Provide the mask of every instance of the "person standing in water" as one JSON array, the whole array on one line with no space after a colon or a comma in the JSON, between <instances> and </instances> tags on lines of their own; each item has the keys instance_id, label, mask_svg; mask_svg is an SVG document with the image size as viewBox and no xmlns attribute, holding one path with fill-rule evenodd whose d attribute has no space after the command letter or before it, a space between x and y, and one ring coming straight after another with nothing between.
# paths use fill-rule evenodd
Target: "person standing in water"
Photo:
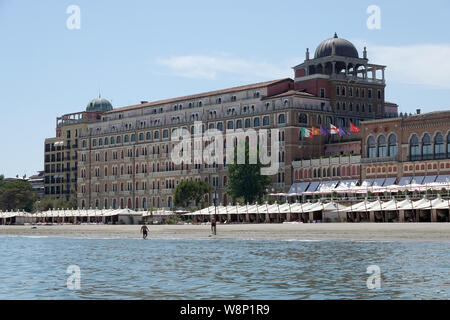
<instances>
[{"instance_id":1,"label":"person standing in water","mask_svg":"<svg viewBox=\"0 0 450 320\"><path fill-rule=\"evenodd\" d=\"M211 223L211 230L214 235L216 235L216 222L215 218L214 218Z\"/></svg>"},{"instance_id":2,"label":"person standing in water","mask_svg":"<svg viewBox=\"0 0 450 320\"><path fill-rule=\"evenodd\" d=\"M144 241L147 237L149 230L145 223L144 224L141 228L141 232L143 236Z\"/></svg>"}]
</instances>

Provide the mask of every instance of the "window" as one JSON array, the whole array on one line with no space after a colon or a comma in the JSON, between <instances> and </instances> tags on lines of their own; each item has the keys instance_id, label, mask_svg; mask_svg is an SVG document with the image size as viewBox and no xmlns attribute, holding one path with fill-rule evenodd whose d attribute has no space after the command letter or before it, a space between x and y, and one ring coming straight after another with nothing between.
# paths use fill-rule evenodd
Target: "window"
<instances>
[{"instance_id":1,"label":"window","mask_svg":"<svg viewBox=\"0 0 450 320\"><path fill-rule=\"evenodd\" d=\"M410 156L415 157L413 156L418 156L420 155L420 151L419 142L417 135L414 134L411 138L410 141Z\"/></svg>"},{"instance_id":2,"label":"window","mask_svg":"<svg viewBox=\"0 0 450 320\"><path fill-rule=\"evenodd\" d=\"M163 130L163 138L168 138L169 134L168 130L166 129L167 130Z\"/></svg>"},{"instance_id":3,"label":"window","mask_svg":"<svg viewBox=\"0 0 450 320\"><path fill-rule=\"evenodd\" d=\"M115 144L115 138L113 137L111 137L111 144Z\"/></svg>"},{"instance_id":4,"label":"window","mask_svg":"<svg viewBox=\"0 0 450 320\"><path fill-rule=\"evenodd\" d=\"M269 116L264 116L263 119L263 126L266 126L270 124L270 120Z\"/></svg>"},{"instance_id":5,"label":"window","mask_svg":"<svg viewBox=\"0 0 450 320\"><path fill-rule=\"evenodd\" d=\"M435 137L434 144L434 151L435 155L441 155L445 154L444 141L443 135L439 132L438 132Z\"/></svg>"},{"instance_id":6,"label":"window","mask_svg":"<svg viewBox=\"0 0 450 320\"><path fill-rule=\"evenodd\" d=\"M307 124L307 115L305 113L301 113L299 116L299 123L302 124Z\"/></svg>"},{"instance_id":7,"label":"window","mask_svg":"<svg viewBox=\"0 0 450 320\"><path fill-rule=\"evenodd\" d=\"M240 119L236 121L236 129L238 129L242 128L242 119L241 121Z\"/></svg>"},{"instance_id":8,"label":"window","mask_svg":"<svg viewBox=\"0 0 450 320\"><path fill-rule=\"evenodd\" d=\"M234 124L233 121L228 121L227 124L227 129L233 129L234 128Z\"/></svg>"},{"instance_id":9,"label":"window","mask_svg":"<svg viewBox=\"0 0 450 320\"><path fill-rule=\"evenodd\" d=\"M109 140L107 136L104 140L104 145L108 145L109 144Z\"/></svg>"},{"instance_id":10,"label":"window","mask_svg":"<svg viewBox=\"0 0 450 320\"><path fill-rule=\"evenodd\" d=\"M336 89L336 95L339 96L340 94L340 86L337 86Z\"/></svg>"},{"instance_id":11,"label":"window","mask_svg":"<svg viewBox=\"0 0 450 320\"><path fill-rule=\"evenodd\" d=\"M389 157L393 157L397 156L397 138L395 134L391 134L388 139L388 155Z\"/></svg>"},{"instance_id":12,"label":"window","mask_svg":"<svg viewBox=\"0 0 450 320\"><path fill-rule=\"evenodd\" d=\"M382 158L387 156L387 152L386 139L384 135L382 135L378 137L378 157L382 157Z\"/></svg>"},{"instance_id":13,"label":"window","mask_svg":"<svg viewBox=\"0 0 450 320\"><path fill-rule=\"evenodd\" d=\"M351 86L348 90L348 96L351 97L353 96L353 89Z\"/></svg>"},{"instance_id":14,"label":"window","mask_svg":"<svg viewBox=\"0 0 450 320\"><path fill-rule=\"evenodd\" d=\"M154 134L154 139L159 139L159 131L155 131Z\"/></svg>"},{"instance_id":15,"label":"window","mask_svg":"<svg viewBox=\"0 0 450 320\"><path fill-rule=\"evenodd\" d=\"M285 116L284 114L280 114L278 117L278 123L280 124L284 124L285 122Z\"/></svg>"},{"instance_id":16,"label":"window","mask_svg":"<svg viewBox=\"0 0 450 320\"><path fill-rule=\"evenodd\" d=\"M432 153L431 139L429 134L427 132L422 139L422 153L424 156L427 155L431 155Z\"/></svg>"},{"instance_id":17,"label":"window","mask_svg":"<svg viewBox=\"0 0 450 320\"><path fill-rule=\"evenodd\" d=\"M97 145L97 140L95 139L93 139L92 144L94 147Z\"/></svg>"},{"instance_id":18,"label":"window","mask_svg":"<svg viewBox=\"0 0 450 320\"><path fill-rule=\"evenodd\" d=\"M376 156L376 142L374 137L372 136L370 136L367 143L367 149L368 147L367 153L369 158L375 158Z\"/></svg>"},{"instance_id":19,"label":"window","mask_svg":"<svg viewBox=\"0 0 450 320\"><path fill-rule=\"evenodd\" d=\"M147 132L146 135L146 140L151 140L151 132Z\"/></svg>"},{"instance_id":20,"label":"window","mask_svg":"<svg viewBox=\"0 0 450 320\"><path fill-rule=\"evenodd\" d=\"M378 90L377 92L377 96L378 100L381 100L381 95L382 97L381 90Z\"/></svg>"},{"instance_id":21,"label":"window","mask_svg":"<svg viewBox=\"0 0 450 320\"><path fill-rule=\"evenodd\" d=\"M372 97L372 89L368 89L368 98L371 99Z\"/></svg>"},{"instance_id":22,"label":"window","mask_svg":"<svg viewBox=\"0 0 450 320\"><path fill-rule=\"evenodd\" d=\"M129 142L129 136L127 135L124 136L124 141L125 143Z\"/></svg>"},{"instance_id":23,"label":"window","mask_svg":"<svg viewBox=\"0 0 450 320\"><path fill-rule=\"evenodd\" d=\"M447 152L450 156L450 132L447 137Z\"/></svg>"},{"instance_id":24,"label":"window","mask_svg":"<svg viewBox=\"0 0 450 320\"><path fill-rule=\"evenodd\" d=\"M324 88L320 88L320 96L321 98L325 98L325 89Z\"/></svg>"},{"instance_id":25,"label":"window","mask_svg":"<svg viewBox=\"0 0 450 320\"><path fill-rule=\"evenodd\" d=\"M254 121L254 125L252 126L256 127L259 127L260 125L260 118L254 118L253 123Z\"/></svg>"},{"instance_id":26,"label":"window","mask_svg":"<svg viewBox=\"0 0 450 320\"><path fill-rule=\"evenodd\" d=\"M223 131L223 123L221 122L220 121L217 125L217 130Z\"/></svg>"},{"instance_id":27,"label":"window","mask_svg":"<svg viewBox=\"0 0 450 320\"><path fill-rule=\"evenodd\" d=\"M251 120L249 119L245 119L245 128L247 128L251 127Z\"/></svg>"}]
</instances>

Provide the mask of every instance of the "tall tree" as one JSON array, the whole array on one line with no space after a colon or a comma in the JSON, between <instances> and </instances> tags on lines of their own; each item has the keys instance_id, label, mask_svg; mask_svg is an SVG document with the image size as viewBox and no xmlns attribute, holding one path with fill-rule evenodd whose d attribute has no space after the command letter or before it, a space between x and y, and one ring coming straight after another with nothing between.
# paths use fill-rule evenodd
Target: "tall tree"
<instances>
[{"instance_id":1,"label":"tall tree","mask_svg":"<svg viewBox=\"0 0 450 320\"><path fill-rule=\"evenodd\" d=\"M16 180L10 181L4 180L3 177L0 181L0 210L7 211L14 210L24 210L29 212L33 211L34 207L34 203L37 195L33 192L31 184L25 181L20 181Z\"/></svg>"},{"instance_id":2,"label":"tall tree","mask_svg":"<svg viewBox=\"0 0 450 320\"><path fill-rule=\"evenodd\" d=\"M190 202L194 200L196 207L203 196L212 191L212 186L208 183L204 181L192 181L186 180L188 181L184 181L177 185L174 192L174 201L175 205L180 207L187 208Z\"/></svg>"},{"instance_id":3,"label":"tall tree","mask_svg":"<svg viewBox=\"0 0 450 320\"><path fill-rule=\"evenodd\" d=\"M246 203L252 203L256 201L261 201L265 193L268 186L270 185L271 181L270 177L265 175L261 175L261 171L262 165L259 159L259 150L249 150L249 143L246 139L245 146L245 164L237 164L237 146L234 151L234 159L233 163L227 165L228 171L228 176L227 193L234 199L240 198L242 197ZM250 153L256 152L257 164L249 164Z\"/></svg>"}]
</instances>

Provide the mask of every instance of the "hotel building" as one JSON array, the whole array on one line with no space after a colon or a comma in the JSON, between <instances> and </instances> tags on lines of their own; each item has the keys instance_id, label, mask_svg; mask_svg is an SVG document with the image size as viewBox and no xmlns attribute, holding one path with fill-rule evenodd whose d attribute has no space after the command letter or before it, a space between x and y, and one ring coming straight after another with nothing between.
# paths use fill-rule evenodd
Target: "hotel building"
<instances>
[{"instance_id":1,"label":"hotel building","mask_svg":"<svg viewBox=\"0 0 450 320\"><path fill-rule=\"evenodd\" d=\"M294 67L294 79L287 78L159 101L149 102L144 101L139 104L100 112L95 120L80 123L76 136L77 142L76 176L71 163L63 165L69 156L72 161L75 155L63 147L59 150L53 146L56 141L63 141L64 146L71 146L65 140L68 129L73 133L74 127L61 125L57 138L47 141L49 160L49 176L72 179L77 178L77 199L79 208L109 208L128 207L136 210L154 207L173 208L173 190L183 180L201 180L211 183L217 191L219 203L228 203L232 201L225 193L227 181L226 165L197 163L175 165L169 158L175 143L170 141L172 133L183 128L191 132L195 121L202 121L205 130L213 128L228 133L238 129L279 129L280 151L278 155L280 166L277 174L272 177L271 191L282 192L289 190L299 173L293 169L304 160L320 156L353 152L360 149L361 136L357 135L339 137L335 136L319 136L312 139L301 137L300 131L302 127L323 126L329 128L330 124L349 128L351 122L357 125L364 121L396 116L396 104L385 104L384 97L385 82L383 65L368 64L367 51L364 47L362 59L353 44L336 36L318 45L312 60L307 49L305 62ZM350 168L347 176L356 177L360 173L352 171L356 160L350 156L338 160ZM71 191L76 187L62 183L49 185L48 191ZM61 164L60 168L70 168L71 175L66 177L63 172L56 171L57 163ZM212 195L205 196L206 203L211 203ZM61 161L56 162L59 151ZM55 163L51 162L54 153Z\"/></svg>"},{"instance_id":2,"label":"hotel building","mask_svg":"<svg viewBox=\"0 0 450 320\"><path fill-rule=\"evenodd\" d=\"M99 121L101 114L112 109L112 105L105 99L98 98L91 101L88 105L86 111L68 114L66 114L56 119L56 133L55 137L46 139L44 148L44 196L58 199L60 198L68 201L72 197L76 197L78 172L78 160L79 138L82 134L87 132L88 124Z\"/></svg>"},{"instance_id":3,"label":"hotel building","mask_svg":"<svg viewBox=\"0 0 450 320\"><path fill-rule=\"evenodd\" d=\"M378 185L387 185L396 182L401 185L412 183L423 184L421 183L441 182L445 183L450 177L450 111L440 111L421 114L417 109L417 114L398 118L368 121L362 122L361 133L362 150L361 169L362 180L374 181Z\"/></svg>"}]
</instances>

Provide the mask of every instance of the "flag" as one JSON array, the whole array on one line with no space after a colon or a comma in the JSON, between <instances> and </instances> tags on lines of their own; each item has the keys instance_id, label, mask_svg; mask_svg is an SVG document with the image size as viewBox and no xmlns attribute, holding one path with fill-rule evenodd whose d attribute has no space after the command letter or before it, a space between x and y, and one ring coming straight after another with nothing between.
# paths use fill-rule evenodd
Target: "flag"
<instances>
[{"instance_id":1,"label":"flag","mask_svg":"<svg viewBox=\"0 0 450 320\"><path fill-rule=\"evenodd\" d=\"M338 128L331 124L330 125L330 134L333 135L335 134L339 134L339 132Z\"/></svg>"},{"instance_id":2,"label":"flag","mask_svg":"<svg viewBox=\"0 0 450 320\"><path fill-rule=\"evenodd\" d=\"M339 128L339 134L342 135L349 135L351 134L347 131L341 126Z\"/></svg>"},{"instance_id":3,"label":"flag","mask_svg":"<svg viewBox=\"0 0 450 320\"><path fill-rule=\"evenodd\" d=\"M318 135L322 134L321 133L320 129L315 127L312 127L312 134L313 136Z\"/></svg>"},{"instance_id":4,"label":"flag","mask_svg":"<svg viewBox=\"0 0 450 320\"><path fill-rule=\"evenodd\" d=\"M351 122L350 123L350 132L353 132L359 134L360 132L360 128L359 128L356 126Z\"/></svg>"},{"instance_id":5,"label":"flag","mask_svg":"<svg viewBox=\"0 0 450 320\"><path fill-rule=\"evenodd\" d=\"M323 135L328 135L331 133L327 130L329 129L327 129L322 126L320 128L320 134Z\"/></svg>"},{"instance_id":6,"label":"flag","mask_svg":"<svg viewBox=\"0 0 450 320\"><path fill-rule=\"evenodd\" d=\"M301 136L307 138L312 138L312 135L311 130L305 128L301 128Z\"/></svg>"}]
</instances>

